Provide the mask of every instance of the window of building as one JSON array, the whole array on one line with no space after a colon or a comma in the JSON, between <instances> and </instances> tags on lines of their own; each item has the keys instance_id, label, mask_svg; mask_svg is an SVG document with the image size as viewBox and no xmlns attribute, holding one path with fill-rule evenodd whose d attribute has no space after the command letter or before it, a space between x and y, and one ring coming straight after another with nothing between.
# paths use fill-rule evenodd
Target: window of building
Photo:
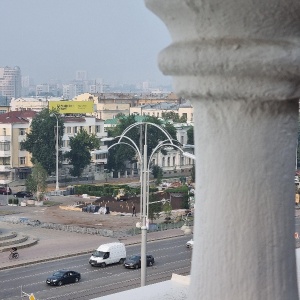
<instances>
[{"instance_id":1,"label":"window of building","mask_svg":"<svg viewBox=\"0 0 300 300\"><path fill-rule=\"evenodd\" d=\"M10 151L10 143L8 142L0 142L0 151Z\"/></svg>"},{"instance_id":2,"label":"window of building","mask_svg":"<svg viewBox=\"0 0 300 300\"><path fill-rule=\"evenodd\" d=\"M175 166L175 155L173 158L173 166Z\"/></svg>"},{"instance_id":3,"label":"window of building","mask_svg":"<svg viewBox=\"0 0 300 300\"><path fill-rule=\"evenodd\" d=\"M187 120L187 113L183 113L182 116L183 117Z\"/></svg>"},{"instance_id":4,"label":"window of building","mask_svg":"<svg viewBox=\"0 0 300 300\"><path fill-rule=\"evenodd\" d=\"M19 160L20 165L25 165L26 161L26 158L24 157L20 157Z\"/></svg>"},{"instance_id":5,"label":"window of building","mask_svg":"<svg viewBox=\"0 0 300 300\"><path fill-rule=\"evenodd\" d=\"M73 133L77 133L77 127L76 125L73 129Z\"/></svg>"},{"instance_id":6,"label":"window of building","mask_svg":"<svg viewBox=\"0 0 300 300\"><path fill-rule=\"evenodd\" d=\"M89 133L92 133L92 126L89 126Z\"/></svg>"},{"instance_id":7,"label":"window of building","mask_svg":"<svg viewBox=\"0 0 300 300\"><path fill-rule=\"evenodd\" d=\"M6 128L3 128L3 135L6 136Z\"/></svg>"},{"instance_id":8,"label":"window of building","mask_svg":"<svg viewBox=\"0 0 300 300\"><path fill-rule=\"evenodd\" d=\"M162 165L164 168L165 164L165 157L163 157L162 161Z\"/></svg>"},{"instance_id":9,"label":"window of building","mask_svg":"<svg viewBox=\"0 0 300 300\"><path fill-rule=\"evenodd\" d=\"M184 143L184 136L181 136L180 139L181 144L183 145Z\"/></svg>"},{"instance_id":10,"label":"window of building","mask_svg":"<svg viewBox=\"0 0 300 300\"><path fill-rule=\"evenodd\" d=\"M103 154L96 154L96 160L102 159L106 159L107 158L107 154L105 153L101 153Z\"/></svg>"},{"instance_id":11,"label":"window of building","mask_svg":"<svg viewBox=\"0 0 300 300\"><path fill-rule=\"evenodd\" d=\"M2 165L10 165L10 158L8 157L2 157L0 163Z\"/></svg>"},{"instance_id":12,"label":"window of building","mask_svg":"<svg viewBox=\"0 0 300 300\"><path fill-rule=\"evenodd\" d=\"M170 166L170 157L168 157L167 160L167 166Z\"/></svg>"},{"instance_id":13,"label":"window of building","mask_svg":"<svg viewBox=\"0 0 300 300\"><path fill-rule=\"evenodd\" d=\"M100 131L100 125L96 125L96 133L99 133Z\"/></svg>"},{"instance_id":14,"label":"window of building","mask_svg":"<svg viewBox=\"0 0 300 300\"><path fill-rule=\"evenodd\" d=\"M71 132L71 127L67 127L67 133L70 134Z\"/></svg>"},{"instance_id":15,"label":"window of building","mask_svg":"<svg viewBox=\"0 0 300 300\"><path fill-rule=\"evenodd\" d=\"M22 136L26 134L26 132L25 128L20 128L19 131L19 135Z\"/></svg>"},{"instance_id":16,"label":"window of building","mask_svg":"<svg viewBox=\"0 0 300 300\"><path fill-rule=\"evenodd\" d=\"M25 149L22 142L20 142L19 145L19 150L21 151L25 151Z\"/></svg>"}]
</instances>

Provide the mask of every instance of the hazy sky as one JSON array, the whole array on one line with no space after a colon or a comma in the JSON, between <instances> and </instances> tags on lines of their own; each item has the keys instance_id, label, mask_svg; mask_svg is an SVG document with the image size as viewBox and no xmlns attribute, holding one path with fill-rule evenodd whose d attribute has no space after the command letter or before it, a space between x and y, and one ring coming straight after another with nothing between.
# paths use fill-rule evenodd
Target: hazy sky
<instances>
[{"instance_id":1,"label":"hazy sky","mask_svg":"<svg viewBox=\"0 0 300 300\"><path fill-rule=\"evenodd\" d=\"M64 81L74 79L76 70L87 70L89 79L103 78L104 82L116 82L129 83L149 80L158 83L171 83L170 77L163 76L157 66L157 54L170 43L170 36L164 24L151 12L146 8L143 0L0 0L0 10L1 14L0 23L1 32L0 41L0 67L9 66L20 66L23 76L27 75L33 78L36 84L47 82L51 79L60 79Z\"/></svg>"}]
</instances>

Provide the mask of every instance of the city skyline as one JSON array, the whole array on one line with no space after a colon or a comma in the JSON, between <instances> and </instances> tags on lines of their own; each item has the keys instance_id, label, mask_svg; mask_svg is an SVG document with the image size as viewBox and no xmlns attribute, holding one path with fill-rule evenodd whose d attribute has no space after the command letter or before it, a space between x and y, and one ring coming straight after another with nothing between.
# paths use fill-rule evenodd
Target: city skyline
<instances>
[{"instance_id":1,"label":"city skyline","mask_svg":"<svg viewBox=\"0 0 300 300\"><path fill-rule=\"evenodd\" d=\"M2 16L0 22L3 29L2 34L2 45L0 49L0 66L20 67L23 76L28 76L33 78L35 84L47 83L53 80L60 80L66 82L75 79L76 71L86 71L88 79L93 80L101 77L103 82L118 83L134 83L148 81L158 85L172 84L170 77L164 76L158 68L157 63L157 54L170 43L170 36L163 23L146 8L143 1L129 0L92 0L88 1L78 0L54 0L50 2L45 0L25 0L21 1L13 0L1 0L0 5Z\"/></svg>"}]
</instances>

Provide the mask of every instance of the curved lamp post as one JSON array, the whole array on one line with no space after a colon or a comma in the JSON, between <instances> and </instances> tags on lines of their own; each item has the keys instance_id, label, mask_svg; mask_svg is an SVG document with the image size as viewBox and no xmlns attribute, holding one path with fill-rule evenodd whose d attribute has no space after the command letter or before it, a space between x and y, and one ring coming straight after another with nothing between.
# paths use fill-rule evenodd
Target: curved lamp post
<instances>
[{"instance_id":1,"label":"curved lamp post","mask_svg":"<svg viewBox=\"0 0 300 300\"><path fill-rule=\"evenodd\" d=\"M168 132L158 125L153 123L147 122L136 122L125 129L121 135L116 137L110 140L118 139L117 142L108 147L107 151L113 147L120 144L124 144L129 146L133 148L139 156L141 173L140 182L141 180L141 219L142 217L141 228L141 286L146 286L146 259L147 229L147 225L149 201L149 177L151 160L155 152L159 149L163 147L169 146L174 147L181 151L185 156L191 157L192 154L187 154L177 145L173 143L173 139ZM160 130L166 137L167 139L159 142L153 150L148 159L147 148L147 135L148 125L153 126ZM138 126L144 126L144 139L143 152L136 144L133 140L126 135L131 129ZM126 141L122 140L126 138ZM193 156L194 160L196 158Z\"/></svg>"}]
</instances>

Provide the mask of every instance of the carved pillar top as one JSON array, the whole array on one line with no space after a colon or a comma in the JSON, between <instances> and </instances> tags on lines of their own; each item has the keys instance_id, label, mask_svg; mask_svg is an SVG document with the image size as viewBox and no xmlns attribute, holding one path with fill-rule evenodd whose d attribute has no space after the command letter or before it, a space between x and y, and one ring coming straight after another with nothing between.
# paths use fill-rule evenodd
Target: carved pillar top
<instances>
[{"instance_id":1,"label":"carved pillar top","mask_svg":"<svg viewBox=\"0 0 300 300\"><path fill-rule=\"evenodd\" d=\"M296 0L228 0L145 0L146 6L161 18L168 28L174 42L159 54L159 66L164 74L173 76L177 93L189 98L214 99L224 99L282 100L300 97L299 77L300 73L300 2Z\"/></svg>"}]
</instances>

